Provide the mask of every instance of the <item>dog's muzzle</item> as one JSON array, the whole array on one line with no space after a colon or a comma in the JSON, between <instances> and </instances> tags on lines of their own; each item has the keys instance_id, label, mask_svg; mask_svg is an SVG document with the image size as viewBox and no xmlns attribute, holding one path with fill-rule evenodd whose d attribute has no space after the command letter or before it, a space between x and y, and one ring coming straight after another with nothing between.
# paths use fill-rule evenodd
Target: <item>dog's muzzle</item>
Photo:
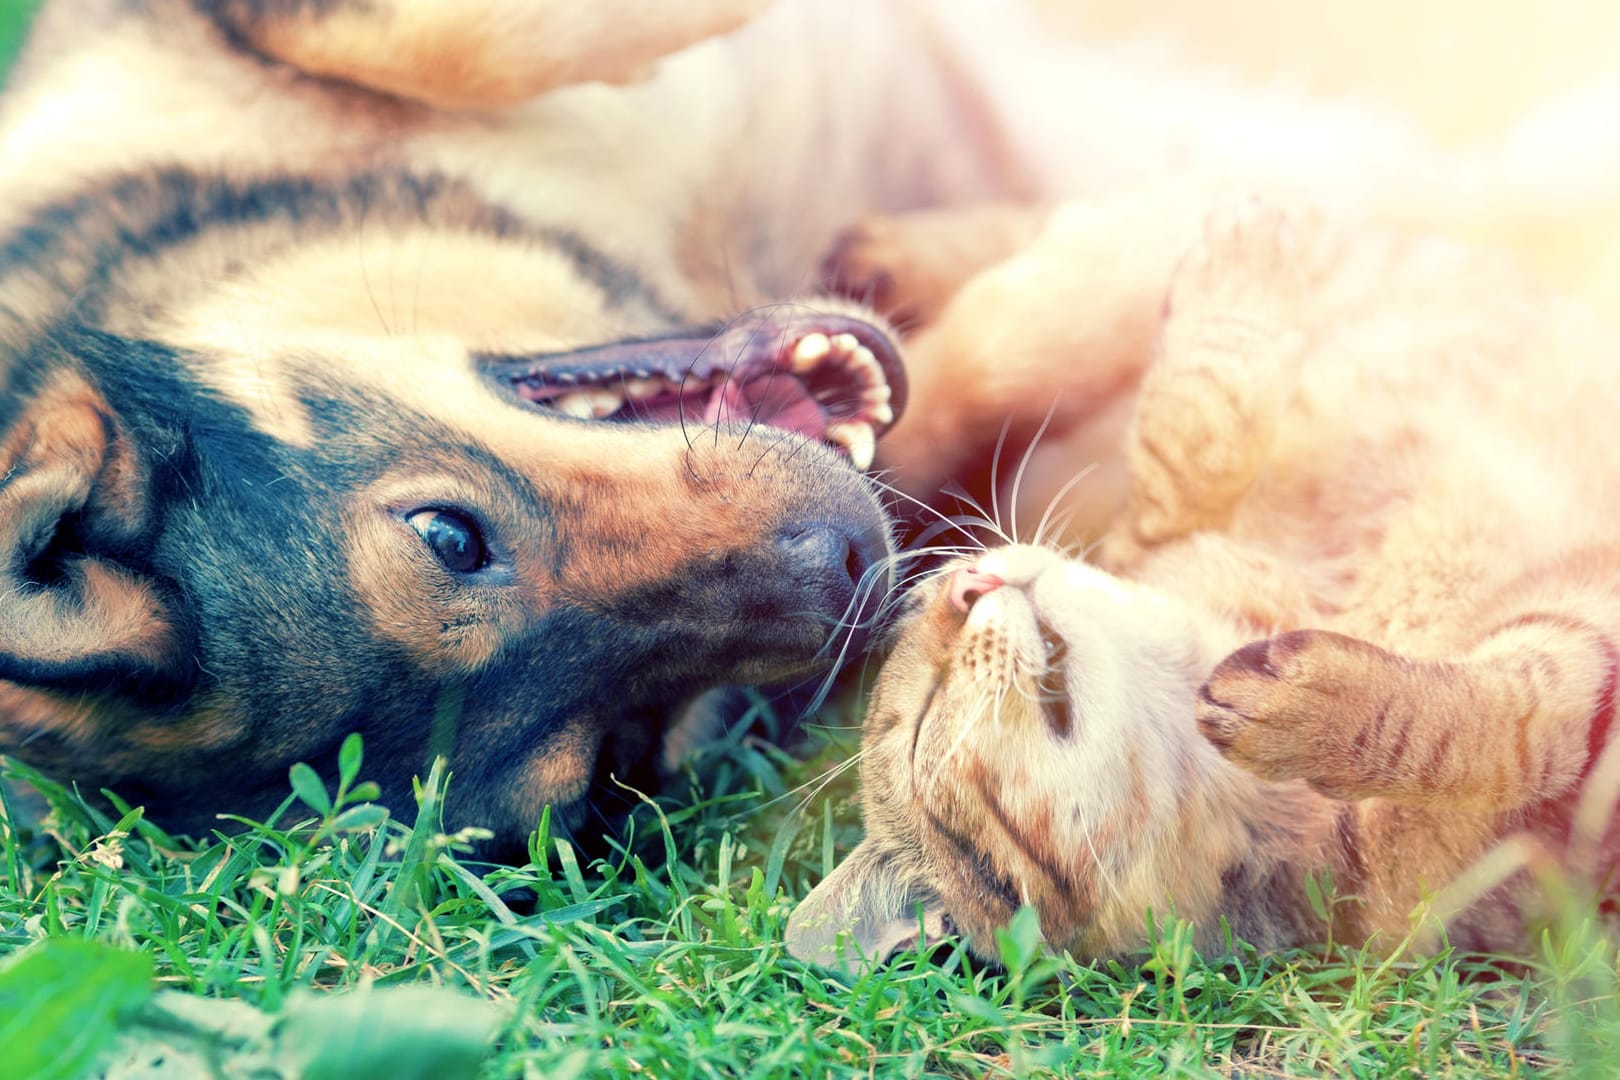
<instances>
[{"instance_id":1,"label":"dog's muzzle","mask_svg":"<svg viewBox=\"0 0 1620 1080\"><path fill-rule=\"evenodd\" d=\"M871 466L877 440L898 419L904 407L906 383L898 351L890 336L872 321L785 305L736 319L722 326L681 329L664 336L622 341L567 352L528 357L485 358L488 373L524 403L564 416L599 421L674 421L697 426L722 426L734 430L758 424L785 429L833 446L861 471Z\"/></svg>"}]
</instances>

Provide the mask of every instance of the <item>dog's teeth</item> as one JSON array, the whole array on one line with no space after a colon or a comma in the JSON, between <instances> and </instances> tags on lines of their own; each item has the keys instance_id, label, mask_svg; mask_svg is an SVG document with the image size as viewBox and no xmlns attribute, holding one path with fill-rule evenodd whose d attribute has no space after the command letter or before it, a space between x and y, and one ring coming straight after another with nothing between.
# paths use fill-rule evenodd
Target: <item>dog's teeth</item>
<instances>
[{"instance_id":1,"label":"dog's teeth","mask_svg":"<svg viewBox=\"0 0 1620 1080\"><path fill-rule=\"evenodd\" d=\"M860 347L858 339L852 334L847 332L834 335L830 340L831 347L844 354L850 354Z\"/></svg>"},{"instance_id":2,"label":"dog's teeth","mask_svg":"<svg viewBox=\"0 0 1620 1080\"><path fill-rule=\"evenodd\" d=\"M864 421L844 421L829 425L823 434L826 440L845 449L855 467L863 471L870 467L875 455L875 434L872 426Z\"/></svg>"},{"instance_id":3,"label":"dog's teeth","mask_svg":"<svg viewBox=\"0 0 1620 1080\"><path fill-rule=\"evenodd\" d=\"M583 419L602 418L618 411L624 404L624 395L610 390L592 388L569 393L556 398L550 403L551 407L567 415Z\"/></svg>"},{"instance_id":4,"label":"dog's teeth","mask_svg":"<svg viewBox=\"0 0 1620 1080\"><path fill-rule=\"evenodd\" d=\"M892 402L892 391L887 382L883 381L866 389L863 393L863 399L870 403L886 405Z\"/></svg>"},{"instance_id":5,"label":"dog's teeth","mask_svg":"<svg viewBox=\"0 0 1620 1080\"><path fill-rule=\"evenodd\" d=\"M857 346L850 355L851 365L853 369L859 372L873 385L883 384L884 380L883 372L881 367L872 351L864 346Z\"/></svg>"},{"instance_id":6,"label":"dog's teeth","mask_svg":"<svg viewBox=\"0 0 1620 1080\"><path fill-rule=\"evenodd\" d=\"M628 397L636 399L644 399L656 396L666 389L665 381L661 378L643 376L627 380L623 384Z\"/></svg>"},{"instance_id":7,"label":"dog's teeth","mask_svg":"<svg viewBox=\"0 0 1620 1080\"><path fill-rule=\"evenodd\" d=\"M803 372L815 367L827 356L831 346L828 336L818 332L807 335L798 342L792 354L792 369L796 372Z\"/></svg>"},{"instance_id":8,"label":"dog's teeth","mask_svg":"<svg viewBox=\"0 0 1620 1080\"><path fill-rule=\"evenodd\" d=\"M891 406L887 402L873 405L869 410L869 415L872 422L878 425L890 425L894 419L894 414Z\"/></svg>"},{"instance_id":9,"label":"dog's teeth","mask_svg":"<svg viewBox=\"0 0 1620 1080\"><path fill-rule=\"evenodd\" d=\"M595 417L593 405L588 392L582 391L563 395L552 400L549 406L564 414L583 419L590 419Z\"/></svg>"},{"instance_id":10,"label":"dog's teeth","mask_svg":"<svg viewBox=\"0 0 1620 1080\"><path fill-rule=\"evenodd\" d=\"M608 416L620 410L624 405L624 395L610 390L600 389L594 389L581 392L581 396L586 398L591 409L591 415L596 418Z\"/></svg>"}]
</instances>

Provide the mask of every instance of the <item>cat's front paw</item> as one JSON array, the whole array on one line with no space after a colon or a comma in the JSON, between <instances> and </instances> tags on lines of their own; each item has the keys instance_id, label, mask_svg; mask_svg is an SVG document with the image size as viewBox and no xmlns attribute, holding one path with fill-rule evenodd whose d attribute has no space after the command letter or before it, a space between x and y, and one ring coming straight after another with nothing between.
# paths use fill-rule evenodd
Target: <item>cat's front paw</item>
<instances>
[{"instance_id":1,"label":"cat's front paw","mask_svg":"<svg viewBox=\"0 0 1620 1080\"><path fill-rule=\"evenodd\" d=\"M1246 352L1290 327L1297 315L1304 289L1306 255L1321 225L1315 212L1307 210L1288 212L1256 197L1248 197L1223 204L1207 217L1201 240L1185 255L1175 271L1165 305L1166 333L1186 330L1203 339L1203 346L1231 352Z\"/></svg>"},{"instance_id":2,"label":"cat's front paw","mask_svg":"<svg viewBox=\"0 0 1620 1080\"><path fill-rule=\"evenodd\" d=\"M1304 778L1324 794L1353 798L1362 764L1356 758L1357 735L1378 719L1377 701L1387 681L1380 676L1396 658L1372 644L1329 631L1300 630L1245 645L1223 660L1200 689L1196 717L1200 732L1231 761L1262 777L1275 780Z\"/></svg>"}]
</instances>

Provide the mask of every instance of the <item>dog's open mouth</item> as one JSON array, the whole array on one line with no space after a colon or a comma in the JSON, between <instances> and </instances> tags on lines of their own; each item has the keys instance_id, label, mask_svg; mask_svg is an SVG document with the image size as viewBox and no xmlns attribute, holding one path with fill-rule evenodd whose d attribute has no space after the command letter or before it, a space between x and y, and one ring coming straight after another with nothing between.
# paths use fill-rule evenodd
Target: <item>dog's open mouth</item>
<instances>
[{"instance_id":1,"label":"dog's open mouth","mask_svg":"<svg viewBox=\"0 0 1620 1080\"><path fill-rule=\"evenodd\" d=\"M520 360L502 359L491 370L523 400L567 416L608 421L676 421L736 428L765 424L837 446L859 470L871 467L877 438L893 424L904 405L904 372L895 346L884 331L857 318L827 314L765 315L735 321L722 328L612 344Z\"/></svg>"}]
</instances>

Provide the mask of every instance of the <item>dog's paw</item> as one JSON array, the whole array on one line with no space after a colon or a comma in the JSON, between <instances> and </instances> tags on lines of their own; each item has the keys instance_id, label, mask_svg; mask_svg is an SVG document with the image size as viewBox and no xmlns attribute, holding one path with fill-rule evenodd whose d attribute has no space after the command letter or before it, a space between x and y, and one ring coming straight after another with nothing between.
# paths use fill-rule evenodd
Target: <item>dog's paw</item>
<instances>
[{"instance_id":1,"label":"dog's paw","mask_svg":"<svg viewBox=\"0 0 1620 1080\"><path fill-rule=\"evenodd\" d=\"M926 278L911 251L910 231L903 219L873 218L841 232L823 261L822 272L829 289L838 294L861 302L898 324L912 324L937 315L935 299L918 293L927 291L920 279Z\"/></svg>"},{"instance_id":2,"label":"dog's paw","mask_svg":"<svg viewBox=\"0 0 1620 1080\"><path fill-rule=\"evenodd\" d=\"M659 756L660 769L667 775L675 774L684 766L696 760L704 749L748 711L751 703L746 690L740 687L722 686L703 693L675 712L665 733Z\"/></svg>"},{"instance_id":3,"label":"dog's paw","mask_svg":"<svg viewBox=\"0 0 1620 1080\"><path fill-rule=\"evenodd\" d=\"M908 331L934 322L971 278L1027 248L1048 218L1046 207L1007 203L994 203L971 207L912 212L896 216L871 218L841 234L823 262L824 277L833 291L869 305Z\"/></svg>"},{"instance_id":4,"label":"dog's paw","mask_svg":"<svg viewBox=\"0 0 1620 1080\"><path fill-rule=\"evenodd\" d=\"M1356 770L1352 760L1354 735L1366 720L1365 713L1387 682L1380 675L1394 658L1374 645L1329 631L1302 630L1247 644L1222 660L1200 690L1196 718L1201 733L1231 761L1262 777L1275 780L1303 778L1328 794L1342 794Z\"/></svg>"}]
</instances>

